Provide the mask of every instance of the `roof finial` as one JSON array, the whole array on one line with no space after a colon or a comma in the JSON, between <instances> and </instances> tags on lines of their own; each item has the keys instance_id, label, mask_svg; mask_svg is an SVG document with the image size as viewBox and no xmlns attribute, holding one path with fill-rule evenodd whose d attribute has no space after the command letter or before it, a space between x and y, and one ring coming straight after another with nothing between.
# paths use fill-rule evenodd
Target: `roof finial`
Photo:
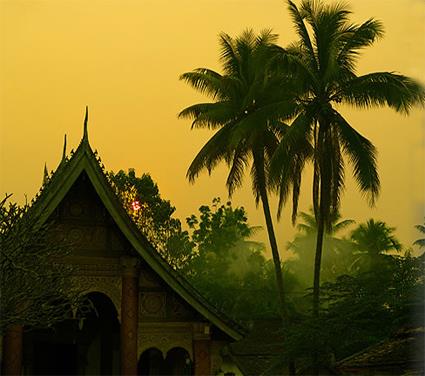
<instances>
[{"instance_id":1,"label":"roof finial","mask_svg":"<svg viewBox=\"0 0 425 376\"><path fill-rule=\"evenodd\" d=\"M84 131L83 138L84 140L88 140L88 132L87 128L88 120L88 106L86 106L86 109L84 123Z\"/></svg>"},{"instance_id":2,"label":"roof finial","mask_svg":"<svg viewBox=\"0 0 425 376\"><path fill-rule=\"evenodd\" d=\"M64 143L63 148L62 161L65 161L66 157L66 153L67 141L67 137L65 133L64 138Z\"/></svg>"},{"instance_id":3,"label":"roof finial","mask_svg":"<svg viewBox=\"0 0 425 376\"><path fill-rule=\"evenodd\" d=\"M44 166L43 180L43 184L44 186L47 182L49 178L47 167L47 166L46 162Z\"/></svg>"}]
</instances>

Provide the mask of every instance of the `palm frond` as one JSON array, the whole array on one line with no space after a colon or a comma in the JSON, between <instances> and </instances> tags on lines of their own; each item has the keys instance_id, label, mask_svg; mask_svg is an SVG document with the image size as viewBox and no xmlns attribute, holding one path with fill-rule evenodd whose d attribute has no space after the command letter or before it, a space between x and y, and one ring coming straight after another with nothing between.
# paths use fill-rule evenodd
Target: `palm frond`
<instances>
[{"instance_id":1,"label":"palm frond","mask_svg":"<svg viewBox=\"0 0 425 376\"><path fill-rule=\"evenodd\" d=\"M344 229L351 225L355 223L355 221L350 219L346 219L348 220L345 220L338 222L333 225L333 232L336 233L343 230Z\"/></svg>"},{"instance_id":2,"label":"palm frond","mask_svg":"<svg viewBox=\"0 0 425 376\"><path fill-rule=\"evenodd\" d=\"M231 159L229 159L229 163L230 168L226 183L228 189L229 197L233 195L234 191L242 185L245 170L249 163L249 152L246 148L243 141L235 150Z\"/></svg>"},{"instance_id":3,"label":"palm frond","mask_svg":"<svg viewBox=\"0 0 425 376\"><path fill-rule=\"evenodd\" d=\"M190 72L184 73L178 78L187 83L202 94L207 94L213 98L217 97L221 90L221 82L222 76L218 73L212 70L205 68L198 68Z\"/></svg>"},{"instance_id":4,"label":"palm frond","mask_svg":"<svg viewBox=\"0 0 425 376\"><path fill-rule=\"evenodd\" d=\"M320 3L317 3L314 8L306 8L307 18L313 30L317 58L319 70L322 77L330 76L329 70L333 69L339 47L339 42L340 32L346 23L350 11L348 10L346 5L337 3L333 5L324 6Z\"/></svg>"},{"instance_id":5,"label":"palm frond","mask_svg":"<svg viewBox=\"0 0 425 376\"><path fill-rule=\"evenodd\" d=\"M225 124L231 120L234 113L234 106L229 102L216 102L212 103L201 103L190 106L180 112L178 116L180 118L193 118L192 128L201 128L216 129L221 127Z\"/></svg>"},{"instance_id":6,"label":"palm frond","mask_svg":"<svg viewBox=\"0 0 425 376\"><path fill-rule=\"evenodd\" d=\"M219 38L219 42L221 46L220 56L220 60L222 63L225 74L230 75L235 74L237 75L239 71L239 60L236 53L234 44L234 40L228 34L224 33L220 33Z\"/></svg>"},{"instance_id":7,"label":"palm frond","mask_svg":"<svg viewBox=\"0 0 425 376\"><path fill-rule=\"evenodd\" d=\"M269 181L270 187L279 191L278 217L280 217L283 206L286 201L291 188L293 193L292 199L293 207L292 219L295 223L298 204L299 191L301 182L301 173L307 160L312 156L312 147L310 143L310 130L312 118L302 112L294 121L290 127L281 125L281 140L272 157L270 162Z\"/></svg>"},{"instance_id":8,"label":"palm frond","mask_svg":"<svg viewBox=\"0 0 425 376\"><path fill-rule=\"evenodd\" d=\"M416 105L424 105L425 101L425 90L423 86L414 80L408 77L388 72L377 72L354 78L345 84L341 89L340 94L343 100L353 105L364 108L375 106L383 106L387 105L399 112L408 114L412 107Z\"/></svg>"},{"instance_id":9,"label":"palm frond","mask_svg":"<svg viewBox=\"0 0 425 376\"><path fill-rule=\"evenodd\" d=\"M223 160L225 160L231 152L229 149L227 141L231 130L231 126L227 125L217 131L198 153L192 162L187 172L186 176L192 184L203 169L206 169L210 173L215 166Z\"/></svg>"},{"instance_id":10,"label":"palm frond","mask_svg":"<svg viewBox=\"0 0 425 376\"><path fill-rule=\"evenodd\" d=\"M357 182L361 192L368 195L370 205L373 205L379 193L380 187L380 183L377 168L376 157L377 151L373 144L354 129L349 124L339 113L334 112L335 123L338 125L338 128L344 150L347 154L353 166L354 176Z\"/></svg>"},{"instance_id":11,"label":"palm frond","mask_svg":"<svg viewBox=\"0 0 425 376\"><path fill-rule=\"evenodd\" d=\"M345 67L351 71L354 71L358 55L360 50L371 45L379 38L383 36L384 32L382 23L379 21L371 18L359 26L355 25L350 25L344 29L340 37L342 45L338 54L337 61L338 65Z\"/></svg>"},{"instance_id":12,"label":"palm frond","mask_svg":"<svg viewBox=\"0 0 425 376\"><path fill-rule=\"evenodd\" d=\"M305 15L303 16L300 12L297 7L292 1L288 0L288 8L292 18L296 31L300 38L300 41L308 53L308 57L307 58L310 65L310 69L314 72L318 72L318 65L316 60L315 51L311 40L306 26L304 23L304 19Z\"/></svg>"}]
</instances>

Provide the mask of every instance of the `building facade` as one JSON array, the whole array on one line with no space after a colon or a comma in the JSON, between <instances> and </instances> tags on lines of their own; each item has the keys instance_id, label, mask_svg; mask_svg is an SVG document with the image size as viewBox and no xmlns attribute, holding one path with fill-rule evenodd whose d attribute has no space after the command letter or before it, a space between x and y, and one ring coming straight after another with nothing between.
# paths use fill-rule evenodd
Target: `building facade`
<instances>
[{"instance_id":1,"label":"building facade","mask_svg":"<svg viewBox=\"0 0 425 376\"><path fill-rule=\"evenodd\" d=\"M11 328L3 339L3 351L2 362L4 374L68 374L177 375L209 375L230 373L239 374L238 369L222 355L222 348L243 337L243 330L210 305L174 270L168 265L132 222L112 189L99 158L89 145L86 116L84 127L84 135L76 151L68 157L65 152L59 166L52 176L46 181L33 206L42 223L52 221L72 244L72 251L65 261L75 268L73 283L84 292L94 308L86 315L78 311L69 313L69 319L50 330L27 331L18 326Z\"/></svg>"}]
</instances>

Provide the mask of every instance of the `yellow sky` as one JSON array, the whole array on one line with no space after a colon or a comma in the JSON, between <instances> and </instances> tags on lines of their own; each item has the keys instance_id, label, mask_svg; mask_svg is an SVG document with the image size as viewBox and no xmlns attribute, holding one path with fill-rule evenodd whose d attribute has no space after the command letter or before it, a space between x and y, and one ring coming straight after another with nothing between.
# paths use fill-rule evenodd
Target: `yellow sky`
<instances>
[{"instance_id":1,"label":"yellow sky","mask_svg":"<svg viewBox=\"0 0 425 376\"><path fill-rule=\"evenodd\" d=\"M258 31L264 28L271 28L280 35L280 45L287 44L295 38L284 0L0 0L0 194L13 193L15 200L22 202L26 194L30 199L40 186L45 161L50 171L56 168L61 155L63 134L67 133L69 147L76 147L81 137L84 106L89 104L90 112L89 134L92 147L98 150L108 170L135 168L138 173L149 172L158 184L163 197L169 199L178 208L176 215L183 219L216 196L227 197L224 186L225 167L215 171L212 177L202 176L195 185L189 185L185 178L186 169L196 153L211 135L209 131L190 131L189 121L177 120L176 114L187 105L206 100L178 79L180 74L198 67L219 69L217 36L221 31L235 36L248 27ZM375 209L370 209L357 191L350 177L347 181L347 187L342 203L342 215L362 222L371 217L383 220L396 227L398 236L407 247L420 235L412 226L423 221L425 192L424 111L417 108L408 118L386 109L359 111L343 108L343 112L352 124L378 147L382 193ZM353 20L361 22L372 16L383 20L386 36L373 47L365 51L359 65L359 73L388 70L425 80L425 3L421 0L352 0ZM245 186L233 198L233 203L246 207L251 225L264 225L261 209L255 209L248 177ZM282 248L294 233L286 217L275 227ZM310 205L310 172L305 175L301 210L307 210ZM265 230L259 239L266 240Z\"/></svg>"}]
</instances>

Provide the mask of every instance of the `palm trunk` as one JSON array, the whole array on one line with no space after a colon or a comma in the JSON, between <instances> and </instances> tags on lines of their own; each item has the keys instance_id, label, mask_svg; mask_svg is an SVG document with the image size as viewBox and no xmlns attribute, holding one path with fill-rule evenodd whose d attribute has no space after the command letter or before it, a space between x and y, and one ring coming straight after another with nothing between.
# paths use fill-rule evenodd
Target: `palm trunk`
<instances>
[{"instance_id":1,"label":"palm trunk","mask_svg":"<svg viewBox=\"0 0 425 376\"><path fill-rule=\"evenodd\" d=\"M320 204L318 223L317 229L316 250L315 254L314 271L313 296L313 314L315 317L319 317L320 297L320 283L321 263L323 246L324 228L324 219L322 213L321 205Z\"/></svg>"},{"instance_id":2,"label":"palm trunk","mask_svg":"<svg viewBox=\"0 0 425 376\"><path fill-rule=\"evenodd\" d=\"M260 196L262 203L270 245L271 247L275 271L277 289L278 291L280 306L280 311L282 322L283 330L288 324L288 315L286 309L285 302L285 298L282 269L279 252L278 249L271 216L267 193L263 186L260 190ZM295 363L294 359L288 359L288 367L289 375L292 376L296 375L296 370Z\"/></svg>"},{"instance_id":3,"label":"palm trunk","mask_svg":"<svg viewBox=\"0 0 425 376\"><path fill-rule=\"evenodd\" d=\"M279 298L280 308L280 313L283 320L286 321L287 317L286 313L285 298L283 283L283 277L281 263L276 239L274 231L273 224L271 216L267 193L263 186L260 190L260 196L262 203L266 224L269 240L271 248L275 271L277 289Z\"/></svg>"},{"instance_id":4,"label":"palm trunk","mask_svg":"<svg viewBox=\"0 0 425 376\"><path fill-rule=\"evenodd\" d=\"M314 167L319 169L320 185L318 192L318 216L316 212L317 224L317 232L316 247L314 267L313 294L313 316L316 320L319 318L320 308L320 279L323 242L325 227L325 219L329 210L330 199L329 182L330 167L326 146L326 141L329 124L322 119L319 123L318 137L316 147L319 154L318 164ZM318 357L319 353L318 348L314 348L312 356L313 364L313 375L319 375L319 361ZM317 333L315 333L313 339L315 343L317 347Z\"/></svg>"},{"instance_id":5,"label":"palm trunk","mask_svg":"<svg viewBox=\"0 0 425 376\"><path fill-rule=\"evenodd\" d=\"M260 153L258 154L254 153L254 163L257 162L256 167L260 183L259 193L263 208L269 240L271 248L274 265L277 290L278 291L280 314L282 321L282 328L284 331L289 322L285 302L285 298L283 276L281 262L271 215L266 187L266 180L264 170L264 156ZM294 359L288 359L288 370L290 376L294 376L296 373L295 363Z\"/></svg>"}]
</instances>

